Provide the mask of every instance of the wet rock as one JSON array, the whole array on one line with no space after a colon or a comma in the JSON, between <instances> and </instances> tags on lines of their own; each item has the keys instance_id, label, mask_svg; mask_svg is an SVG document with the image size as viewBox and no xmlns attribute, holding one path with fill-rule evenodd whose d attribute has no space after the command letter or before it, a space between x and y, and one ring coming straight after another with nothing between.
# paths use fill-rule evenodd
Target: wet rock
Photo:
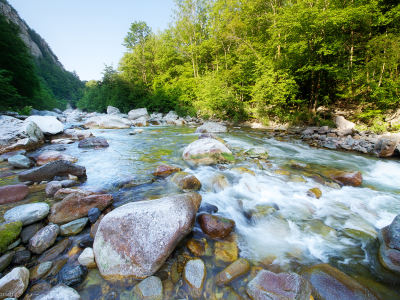
<instances>
[{"instance_id":1,"label":"wet rock","mask_svg":"<svg viewBox=\"0 0 400 300\"><path fill-rule=\"evenodd\" d=\"M94 238L96 234L101 221L103 219L104 215L101 215L98 219L91 227L90 231L90 235L93 239Z\"/></svg>"},{"instance_id":2,"label":"wet rock","mask_svg":"<svg viewBox=\"0 0 400 300\"><path fill-rule=\"evenodd\" d=\"M107 114L112 114L110 115L116 114L120 114L120 110L117 108L112 106L108 106L107 109Z\"/></svg>"},{"instance_id":3,"label":"wet rock","mask_svg":"<svg viewBox=\"0 0 400 300\"><path fill-rule=\"evenodd\" d=\"M254 159L256 158L261 159L268 159L269 156L268 151L266 148L262 147L253 147L243 153L247 156Z\"/></svg>"},{"instance_id":4,"label":"wet rock","mask_svg":"<svg viewBox=\"0 0 400 300\"><path fill-rule=\"evenodd\" d=\"M339 299L377 299L368 289L349 276L335 268L327 264L321 264L305 269L302 273L305 278L308 279L312 286L313 292L312 294L318 299L324 299L328 300Z\"/></svg>"},{"instance_id":5,"label":"wet rock","mask_svg":"<svg viewBox=\"0 0 400 300\"><path fill-rule=\"evenodd\" d=\"M46 274L51 268L53 264L53 263L48 261L46 262L40 263L40 264L30 269L30 281L36 281L40 279L46 275Z\"/></svg>"},{"instance_id":6,"label":"wet rock","mask_svg":"<svg viewBox=\"0 0 400 300\"><path fill-rule=\"evenodd\" d=\"M60 271L58 275L59 282L68 286L73 286L81 283L85 278L87 274L87 268L81 265L74 266L70 265L65 265Z\"/></svg>"},{"instance_id":7,"label":"wet rock","mask_svg":"<svg viewBox=\"0 0 400 300\"><path fill-rule=\"evenodd\" d=\"M354 123L347 120L342 116L337 116L335 119L335 123L338 130L341 131L346 131L354 129L355 125Z\"/></svg>"},{"instance_id":8,"label":"wet rock","mask_svg":"<svg viewBox=\"0 0 400 300\"><path fill-rule=\"evenodd\" d=\"M78 292L74 290L74 289L63 284L59 284L48 291L42 293L35 297L34 300L56 300L54 299L61 300L80 300L81 298Z\"/></svg>"},{"instance_id":9,"label":"wet rock","mask_svg":"<svg viewBox=\"0 0 400 300\"><path fill-rule=\"evenodd\" d=\"M28 263L31 259L31 252L28 250L25 249L23 250L16 251L12 261L13 266L14 265L24 265Z\"/></svg>"},{"instance_id":10,"label":"wet rock","mask_svg":"<svg viewBox=\"0 0 400 300\"><path fill-rule=\"evenodd\" d=\"M224 270L217 274L215 279L218 286L219 285L225 285L229 283L239 277L243 275L248 273L250 269L250 265L248 261L244 258L240 258L234 262L224 269Z\"/></svg>"},{"instance_id":11,"label":"wet rock","mask_svg":"<svg viewBox=\"0 0 400 300\"><path fill-rule=\"evenodd\" d=\"M102 137L90 137L92 138L87 138L83 140L80 141L78 145L79 148L100 148L109 147L109 145L106 139Z\"/></svg>"},{"instance_id":12,"label":"wet rock","mask_svg":"<svg viewBox=\"0 0 400 300\"><path fill-rule=\"evenodd\" d=\"M149 119L150 116L149 116L146 108L140 108L138 109L134 109L128 112L128 116L129 120L135 120L143 117L147 119L145 120Z\"/></svg>"},{"instance_id":13,"label":"wet rock","mask_svg":"<svg viewBox=\"0 0 400 300\"><path fill-rule=\"evenodd\" d=\"M20 173L18 177L20 181L31 181L36 182L47 181L51 180L56 176L62 176L70 174L80 177L86 177L86 168L82 166L76 165L68 161L61 160L55 161L39 167L29 170Z\"/></svg>"},{"instance_id":14,"label":"wet rock","mask_svg":"<svg viewBox=\"0 0 400 300\"><path fill-rule=\"evenodd\" d=\"M214 133L223 132L227 132L227 127L222 124L214 122L207 122L200 126L196 129L196 133Z\"/></svg>"},{"instance_id":15,"label":"wet rock","mask_svg":"<svg viewBox=\"0 0 400 300\"><path fill-rule=\"evenodd\" d=\"M278 210L279 210L279 207L277 205L259 204L261 205L257 205L252 209L244 213L247 218L252 220L253 222L257 222L257 221L266 217L272 214Z\"/></svg>"},{"instance_id":16,"label":"wet rock","mask_svg":"<svg viewBox=\"0 0 400 300\"><path fill-rule=\"evenodd\" d=\"M93 192L84 190L68 188L62 188L55 193L54 198L54 199L58 200L62 200L68 196L72 194L79 196L77 195L84 197L84 196L88 196L94 194Z\"/></svg>"},{"instance_id":17,"label":"wet rock","mask_svg":"<svg viewBox=\"0 0 400 300\"><path fill-rule=\"evenodd\" d=\"M95 207L91 208L88 212L88 218L91 224L93 224L97 221L101 214L101 210L99 208Z\"/></svg>"},{"instance_id":18,"label":"wet rock","mask_svg":"<svg viewBox=\"0 0 400 300\"><path fill-rule=\"evenodd\" d=\"M196 193L187 193L154 200L130 203L117 208L104 216L97 231L93 247L98 267L103 277L107 279L128 277L143 278L151 275L159 269L172 252L179 241L190 232L194 223L196 213L201 201L201 196Z\"/></svg>"},{"instance_id":19,"label":"wet rock","mask_svg":"<svg viewBox=\"0 0 400 300\"><path fill-rule=\"evenodd\" d=\"M66 248L70 245L71 241L67 238L59 242L54 246L46 251L38 258L38 262L52 261L65 251Z\"/></svg>"},{"instance_id":20,"label":"wet rock","mask_svg":"<svg viewBox=\"0 0 400 300\"><path fill-rule=\"evenodd\" d=\"M61 160L68 161L72 163L76 163L78 159L72 156L62 153L58 151L50 150L48 150L43 152L38 156L36 158L36 162L38 166L41 166L46 164L50 162Z\"/></svg>"},{"instance_id":21,"label":"wet rock","mask_svg":"<svg viewBox=\"0 0 400 300\"><path fill-rule=\"evenodd\" d=\"M62 180L60 181L62 188L68 188L74 186L78 184L76 180L66 179L67 180Z\"/></svg>"},{"instance_id":22,"label":"wet rock","mask_svg":"<svg viewBox=\"0 0 400 300\"><path fill-rule=\"evenodd\" d=\"M29 283L29 270L24 267L16 267L10 272L4 276L0 280L0 294L2 299L7 297L12 298L18 298L23 294L27 287Z\"/></svg>"},{"instance_id":23,"label":"wet rock","mask_svg":"<svg viewBox=\"0 0 400 300\"><path fill-rule=\"evenodd\" d=\"M85 248L78 258L78 262L82 265L87 267L88 268L95 268L96 266L96 264L94 258L94 253L92 248L88 247L89 248Z\"/></svg>"},{"instance_id":24,"label":"wet rock","mask_svg":"<svg viewBox=\"0 0 400 300\"><path fill-rule=\"evenodd\" d=\"M91 234L83 234L85 235L81 235L76 241L80 248L85 248L92 247L93 245L94 239L89 235Z\"/></svg>"},{"instance_id":25,"label":"wet rock","mask_svg":"<svg viewBox=\"0 0 400 300\"><path fill-rule=\"evenodd\" d=\"M309 300L311 295L311 289L309 283L300 275L293 273L282 273L276 274L266 270L262 270L258 272L257 276L248 283L246 291L250 298L255 300L268 299L278 300L279 299L290 299ZM347 299L345 298L334 298L337 299Z\"/></svg>"},{"instance_id":26,"label":"wet rock","mask_svg":"<svg viewBox=\"0 0 400 300\"><path fill-rule=\"evenodd\" d=\"M200 297L204 286L204 282L206 277L206 268L204 262L200 259L192 259L194 260L189 260L186 264L184 270L184 279L190 288L190 292L192 296L196 298Z\"/></svg>"},{"instance_id":27,"label":"wet rock","mask_svg":"<svg viewBox=\"0 0 400 300\"><path fill-rule=\"evenodd\" d=\"M0 252L4 252L8 249L9 245L13 243L18 237L21 231L22 227L22 222L18 221L14 221L12 222L4 223L0 225Z\"/></svg>"},{"instance_id":28,"label":"wet rock","mask_svg":"<svg viewBox=\"0 0 400 300\"><path fill-rule=\"evenodd\" d=\"M225 175L221 174L216 174L211 180L211 184L214 192L219 192L223 190L228 187L229 187L229 182Z\"/></svg>"},{"instance_id":29,"label":"wet rock","mask_svg":"<svg viewBox=\"0 0 400 300\"><path fill-rule=\"evenodd\" d=\"M312 188L307 191L307 195L311 197L319 199L322 195L322 193L320 189L316 187L314 188Z\"/></svg>"},{"instance_id":30,"label":"wet rock","mask_svg":"<svg viewBox=\"0 0 400 300\"><path fill-rule=\"evenodd\" d=\"M55 193L62 188L62 185L60 181L52 181L48 183L47 182L45 190L46 194L47 197L51 197L54 196Z\"/></svg>"},{"instance_id":31,"label":"wet rock","mask_svg":"<svg viewBox=\"0 0 400 300\"><path fill-rule=\"evenodd\" d=\"M17 202L23 200L29 193L29 189L26 185L22 184L15 184L17 185L12 185L4 186L0 187L0 204L3 204Z\"/></svg>"},{"instance_id":32,"label":"wet rock","mask_svg":"<svg viewBox=\"0 0 400 300\"><path fill-rule=\"evenodd\" d=\"M161 280L157 277L155 276L151 276L145 279L135 286L134 290L133 290L138 299L143 300L162 300L163 298L163 288Z\"/></svg>"},{"instance_id":33,"label":"wet rock","mask_svg":"<svg viewBox=\"0 0 400 300\"><path fill-rule=\"evenodd\" d=\"M175 121L180 117L175 113L177 112L171 111L163 117L163 119L166 123L171 125L175 125Z\"/></svg>"},{"instance_id":34,"label":"wet rock","mask_svg":"<svg viewBox=\"0 0 400 300\"><path fill-rule=\"evenodd\" d=\"M378 156L379 157L390 157L394 155L398 144L399 144L400 138L399 136L387 136L389 137L384 137L380 138L376 144L375 143L374 149Z\"/></svg>"},{"instance_id":35,"label":"wet rock","mask_svg":"<svg viewBox=\"0 0 400 300\"><path fill-rule=\"evenodd\" d=\"M396 220L397 216L392 224L386 227L382 228L379 234L379 239L380 245L379 249L378 254L379 261L383 267L395 273L400 273L400 251L394 247L398 247L396 236L391 236L390 229L392 225L392 232L396 227L398 220Z\"/></svg>"},{"instance_id":36,"label":"wet rock","mask_svg":"<svg viewBox=\"0 0 400 300\"><path fill-rule=\"evenodd\" d=\"M70 222L60 226L60 234L64 236L76 235L77 234L81 232L86 225L88 221L88 218L84 217L86 218L81 218Z\"/></svg>"},{"instance_id":37,"label":"wet rock","mask_svg":"<svg viewBox=\"0 0 400 300\"><path fill-rule=\"evenodd\" d=\"M207 203L203 202L202 202L200 207L199 209L199 213L203 212L211 214L213 213L217 213L218 211L218 207L212 204Z\"/></svg>"},{"instance_id":38,"label":"wet rock","mask_svg":"<svg viewBox=\"0 0 400 300\"><path fill-rule=\"evenodd\" d=\"M84 196L78 193L72 193L64 198L63 200L53 205L49 217L49 221L53 223L62 224L84 217L88 215L88 212L91 208L96 207L102 210L111 204L113 199L111 195L107 194L93 194L88 196Z\"/></svg>"},{"instance_id":39,"label":"wet rock","mask_svg":"<svg viewBox=\"0 0 400 300\"><path fill-rule=\"evenodd\" d=\"M131 123L128 119L115 115L104 115L102 116L95 116L88 119L83 126L86 128L92 129L96 128L105 129L126 129L131 127Z\"/></svg>"},{"instance_id":40,"label":"wet rock","mask_svg":"<svg viewBox=\"0 0 400 300\"><path fill-rule=\"evenodd\" d=\"M32 164L32 163L29 158L23 155L19 154L8 158L8 163L15 168L30 168Z\"/></svg>"},{"instance_id":41,"label":"wet rock","mask_svg":"<svg viewBox=\"0 0 400 300\"><path fill-rule=\"evenodd\" d=\"M0 257L0 272L1 272L7 268L10 264L12 261L15 254L15 252L13 251L9 251Z\"/></svg>"},{"instance_id":42,"label":"wet rock","mask_svg":"<svg viewBox=\"0 0 400 300\"><path fill-rule=\"evenodd\" d=\"M145 117L141 117L131 121L131 124L136 127L143 127L148 125L147 118Z\"/></svg>"},{"instance_id":43,"label":"wet rock","mask_svg":"<svg viewBox=\"0 0 400 300\"><path fill-rule=\"evenodd\" d=\"M395 249L400 250L400 215L397 215L389 226L387 232L388 242L388 246L391 248Z\"/></svg>"},{"instance_id":44,"label":"wet rock","mask_svg":"<svg viewBox=\"0 0 400 300\"><path fill-rule=\"evenodd\" d=\"M248 169L244 167L235 167L231 169L232 171L242 174L246 174L246 173L251 175L255 176L255 175L254 171Z\"/></svg>"},{"instance_id":45,"label":"wet rock","mask_svg":"<svg viewBox=\"0 0 400 300\"><path fill-rule=\"evenodd\" d=\"M157 168L153 173L153 175L159 177L163 177L163 178L167 177L173 173L181 171L181 168L174 166L165 165L161 165L157 167Z\"/></svg>"},{"instance_id":46,"label":"wet rock","mask_svg":"<svg viewBox=\"0 0 400 300\"><path fill-rule=\"evenodd\" d=\"M193 255L198 256L203 256L205 253L205 245L203 242L195 240L196 239L190 239L187 243L186 245L187 247Z\"/></svg>"},{"instance_id":47,"label":"wet rock","mask_svg":"<svg viewBox=\"0 0 400 300\"><path fill-rule=\"evenodd\" d=\"M51 224L41 229L30 239L29 244L29 250L36 254L40 254L53 245L60 231L59 225Z\"/></svg>"},{"instance_id":48,"label":"wet rock","mask_svg":"<svg viewBox=\"0 0 400 300\"><path fill-rule=\"evenodd\" d=\"M237 245L236 240L232 238L231 240L217 241L214 245L214 252L215 258L217 261L228 262L233 262L238 259L238 249Z\"/></svg>"},{"instance_id":49,"label":"wet rock","mask_svg":"<svg viewBox=\"0 0 400 300\"><path fill-rule=\"evenodd\" d=\"M210 165L220 163L225 163L235 161L231 151L222 143L214 139L209 138L205 138L193 142L186 147L183 152L183 159L189 163L193 165Z\"/></svg>"},{"instance_id":50,"label":"wet rock","mask_svg":"<svg viewBox=\"0 0 400 300\"><path fill-rule=\"evenodd\" d=\"M43 224L41 223L35 223L33 224L32 224L23 228L21 232L21 240L24 244L28 242L39 230L43 228Z\"/></svg>"},{"instance_id":51,"label":"wet rock","mask_svg":"<svg viewBox=\"0 0 400 300\"><path fill-rule=\"evenodd\" d=\"M52 116L31 116L26 119L26 121L30 121L35 123L45 135L52 135L57 134L63 132L64 128L63 124L59 121L58 121L56 117Z\"/></svg>"},{"instance_id":52,"label":"wet rock","mask_svg":"<svg viewBox=\"0 0 400 300\"><path fill-rule=\"evenodd\" d=\"M218 216L207 214L203 214L198 217L198 221L203 232L212 238L222 239L228 236L232 231L236 223L232 220Z\"/></svg>"},{"instance_id":53,"label":"wet rock","mask_svg":"<svg viewBox=\"0 0 400 300\"><path fill-rule=\"evenodd\" d=\"M186 172L178 172L173 175L171 179L172 182L181 189L184 190L190 190L195 191L200 190L201 186L201 184L199 180L193 175Z\"/></svg>"},{"instance_id":54,"label":"wet rock","mask_svg":"<svg viewBox=\"0 0 400 300\"><path fill-rule=\"evenodd\" d=\"M355 172L335 171L330 171L332 172L328 173L328 177L342 185L347 185L356 187L361 186L362 182L362 174L359 172Z\"/></svg>"},{"instance_id":55,"label":"wet rock","mask_svg":"<svg viewBox=\"0 0 400 300\"><path fill-rule=\"evenodd\" d=\"M11 250L15 248L21 244L21 240L20 238L18 239L11 244L7 247L7 250Z\"/></svg>"}]
</instances>

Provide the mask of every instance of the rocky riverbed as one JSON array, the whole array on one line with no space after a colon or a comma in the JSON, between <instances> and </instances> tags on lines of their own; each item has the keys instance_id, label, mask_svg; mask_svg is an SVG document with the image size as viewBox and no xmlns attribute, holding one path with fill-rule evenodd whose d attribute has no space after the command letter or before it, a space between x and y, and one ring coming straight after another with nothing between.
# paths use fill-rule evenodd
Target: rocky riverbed
<instances>
[{"instance_id":1,"label":"rocky riverbed","mask_svg":"<svg viewBox=\"0 0 400 300\"><path fill-rule=\"evenodd\" d=\"M149 113L144 109L137 109L123 115L115 108L109 107L106 114L89 114L74 110L51 112L35 112L37 116L0 116L0 213L4 221L0 226L0 298L43 299L323 299L400 299L398 287L400 280L400 216L400 198L397 178L400 174L400 162L375 157L396 157L398 153L396 137L376 137L356 131L352 125L339 118L335 129L315 128L280 130L254 130L232 127L188 117L182 118L171 112L166 115ZM364 152L368 155L309 147L301 139L320 147Z\"/></svg>"}]
</instances>

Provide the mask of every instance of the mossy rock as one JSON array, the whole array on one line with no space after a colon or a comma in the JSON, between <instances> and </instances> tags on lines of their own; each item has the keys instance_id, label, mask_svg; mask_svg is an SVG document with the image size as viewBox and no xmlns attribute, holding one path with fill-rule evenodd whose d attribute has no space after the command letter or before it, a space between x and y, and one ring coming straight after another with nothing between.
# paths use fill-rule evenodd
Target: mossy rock
<instances>
[{"instance_id":1,"label":"mossy rock","mask_svg":"<svg viewBox=\"0 0 400 300\"><path fill-rule=\"evenodd\" d=\"M22 223L21 221L17 221L15 222L11 222L0 225L0 252L2 253L6 251L9 245L17 239L22 229Z\"/></svg>"},{"instance_id":2,"label":"mossy rock","mask_svg":"<svg viewBox=\"0 0 400 300\"><path fill-rule=\"evenodd\" d=\"M308 190L307 195L311 197L313 197L317 199L319 199L322 195L322 193L320 189L316 187L314 188L312 188Z\"/></svg>"}]
</instances>

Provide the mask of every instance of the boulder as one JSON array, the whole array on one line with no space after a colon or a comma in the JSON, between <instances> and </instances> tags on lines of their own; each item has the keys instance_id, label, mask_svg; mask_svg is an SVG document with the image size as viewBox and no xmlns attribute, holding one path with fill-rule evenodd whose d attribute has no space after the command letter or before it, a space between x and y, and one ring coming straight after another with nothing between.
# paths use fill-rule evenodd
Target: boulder
<instances>
[{"instance_id":1,"label":"boulder","mask_svg":"<svg viewBox=\"0 0 400 300\"><path fill-rule=\"evenodd\" d=\"M117 108L112 106L108 106L107 109L107 114L112 115L116 114L120 114L120 110Z\"/></svg>"},{"instance_id":2,"label":"boulder","mask_svg":"<svg viewBox=\"0 0 400 300\"><path fill-rule=\"evenodd\" d=\"M216 276L216 281L217 285L224 285L228 284L232 281L241 276L248 273L250 270L250 266L249 262L245 259L243 258L239 258L239 259L235 261L219 273Z\"/></svg>"},{"instance_id":3,"label":"boulder","mask_svg":"<svg viewBox=\"0 0 400 300\"><path fill-rule=\"evenodd\" d=\"M193 175L186 172L177 172L172 176L171 181L178 187L182 190L186 190L188 191L190 190L195 191L200 190L201 186L201 184L199 180Z\"/></svg>"},{"instance_id":4,"label":"boulder","mask_svg":"<svg viewBox=\"0 0 400 300\"><path fill-rule=\"evenodd\" d=\"M88 216L88 212L91 208L96 207L102 210L111 204L113 199L112 195L106 194L93 194L86 196L80 193L72 193L64 198L63 200L53 205L49 217L49 221L56 224L62 224L81 218Z\"/></svg>"},{"instance_id":5,"label":"boulder","mask_svg":"<svg viewBox=\"0 0 400 300\"><path fill-rule=\"evenodd\" d=\"M24 267L16 267L10 272L4 276L0 280L0 299L9 298L19 298L25 291L28 286L29 282L29 270Z\"/></svg>"},{"instance_id":6,"label":"boulder","mask_svg":"<svg viewBox=\"0 0 400 300\"><path fill-rule=\"evenodd\" d=\"M78 258L78 261L80 264L89 268L93 268L97 266L96 265L94 258L94 253L92 248L88 247L84 249Z\"/></svg>"},{"instance_id":7,"label":"boulder","mask_svg":"<svg viewBox=\"0 0 400 300\"><path fill-rule=\"evenodd\" d=\"M266 270L262 270L257 273L256 277L249 282L246 290L251 299L258 300L266 299L277 300L283 299L298 300L310 300L311 292L310 284L300 275L293 273L281 273L277 274ZM334 298L337 299L347 299L345 298Z\"/></svg>"},{"instance_id":8,"label":"boulder","mask_svg":"<svg viewBox=\"0 0 400 300\"><path fill-rule=\"evenodd\" d=\"M34 149L44 143L44 137L43 133L39 127L33 122L29 121L22 121L12 117L1 115L0 118L0 154L2 153L19 150L21 149L30 150Z\"/></svg>"},{"instance_id":9,"label":"boulder","mask_svg":"<svg viewBox=\"0 0 400 300\"><path fill-rule=\"evenodd\" d=\"M30 239L29 244L29 250L36 254L40 254L53 245L60 231L60 230L59 226L54 224L50 224L41 229Z\"/></svg>"},{"instance_id":10,"label":"boulder","mask_svg":"<svg viewBox=\"0 0 400 300\"><path fill-rule=\"evenodd\" d=\"M336 126L339 131L346 131L354 129L355 125L356 124L347 120L342 116L336 116L335 121Z\"/></svg>"},{"instance_id":11,"label":"boulder","mask_svg":"<svg viewBox=\"0 0 400 300\"><path fill-rule=\"evenodd\" d=\"M183 152L183 159L190 164L195 165L210 165L220 163L233 162L234 158L231 151L222 143L214 139L210 138L203 138L205 139L200 139L193 142L186 147Z\"/></svg>"},{"instance_id":12,"label":"boulder","mask_svg":"<svg viewBox=\"0 0 400 300\"><path fill-rule=\"evenodd\" d=\"M398 145L399 145L400 138L397 134L392 136L385 136L379 139L376 144L375 143L374 149L378 157L387 158L385 157L390 157L394 155Z\"/></svg>"},{"instance_id":13,"label":"boulder","mask_svg":"<svg viewBox=\"0 0 400 300\"><path fill-rule=\"evenodd\" d=\"M58 151L50 150L48 150L43 152L38 156L35 159L38 166L41 166L46 164L50 162L62 160L67 161L73 163L77 162L78 159L72 156L62 153Z\"/></svg>"},{"instance_id":14,"label":"boulder","mask_svg":"<svg viewBox=\"0 0 400 300\"><path fill-rule=\"evenodd\" d=\"M16 168L30 168L32 164L32 163L29 158L23 155L19 154L8 158L8 163L12 166Z\"/></svg>"},{"instance_id":15,"label":"boulder","mask_svg":"<svg viewBox=\"0 0 400 300\"><path fill-rule=\"evenodd\" d=\"M58 284L60 285L55 286L49 290L40 294L32 299L35 300L56 300L54 299L61 300L80 300L81 298L78 292L74 290L74 289L63 284Z\"/></svg>"},{"instance_id":16,"label":"boulder","mask_svg":"<svg viewBox=\"0 0 400 300\"><path fill-rule=\"evenodd\" d=\"M80 141L78 145L79 148L100 148L109 147L109 145L106 139L102 137L89 137L91 138L87 138Z\"/></svg>"},{"instance_id":17,"label":"boulder","mask_svg":"<svg viewBox=\"0 0 400 300\"><path fill-rule=\"evenodd\" d=\"M84 217L86 218L81 218L70 222L60 226L60 234L64 236L76 235L82 231L86 225L88 221L88 218Z\"/></svg>"},{"instance_id":18,"label":"boulder","mask_svg":"<svg viewBox=\"0 0 400 300\"><path fill-rule=\"evenodd\" d=\"M28 186L21 184L15 184L17 185L12 185L4 186L0 187L0 204L12 203L17 202L22 200L29 194L29 190Z\"/></svg>"},{"instance_id":19,"label":"boulder","mask_svg":"<svg viewBox=\"0 0 400 300\"><path fill-rule=\"evenodd\" d=\"M148 125L148 123L147 118L143 116L144 117L141 117L131 121L131 124L136 127L143 127Z\"/></svg>"},{"instance_id":20,"label":"boulder","mask_svg":"<svg viewBox=\"0 0 400 300\"><path fill-rule=\"evenodd\" d=\"M196 133L214 133L223 132L227 132L227 129L225 125L215 122L207 122L205 123L196 129Z\"/></svg>"},{"instance_id":21,"label":"boulder","mask_svg":"<svg viewBox=\"0 0 400 300\"><path fill-rule=\"evenodd\" d=\"M328 177L341 185L355 186L356 187L361 186L362 182L362 174L359 172L354 172L336 171L332 171L328 173Z\"/></svg>"},{"instance_id":22,"label":"boulder","mask_svg":"<svg viewBox=\"0 0 400 300\"><path fill-rule=\"evenodd\" d=\"M312 286L313 296L317 299L333 300L340 299L350 299L355 300L360 299L371 299L378 300L369 290L354 279L337 269L327 264L320 264L305 269L302 273L305 278L308 279Z\"/></svg>"},{"instance_id":23,"label":"boulder","mask_svg":"<svg viewBox=\"0 0 400 300\"><path fill-rule=\"evenodd\" d=\"M18 237L21 231L22 227L22 222L18 221L14 221L12 222L4 223L0 225L0 253L4 252L8 249L9 245L13 243Z\"/></svg>"},{"instance_id":24,"label":"boulder","mask_svg":"<svg viewBox=\"0 0 400 300\"><path fill-rule=\"evenodd\" d=\"M184 279L189 288L191 295L195 298L199 298L201 295L204 286L204 282L206 277L206 268L204 262L200 259L192 259L187 262L184 269Z\"/></svg>"},{"instance_id":25,"label":"boulder","mask_svg":"<svg viewBox=\"0 0 400 300\"><path fill-rule=\"evenodd\" d=\"M54 116L31 116L26 119L26 121L30 121L35 123L45 135L52 135L57 134L63 132L64 128L63 124Z\"/></svg>"},{"instance_id":26,"label":"boulder","mask_svg":"<svg viewBox=\"0 0 400 300\"><path fill-rule=\"evenodd\" d=\"M43 202L34 203L21 205L20 205L6 211L4 215L4 219L9 222L21 221L23 225L28 225L36 222L45 218L48 214L50 209L48 204Z\"/></svg>"},{"instance_id":27,"label":"boulder","mask_svg":"<svg viewBox=\"0 0 400 300\"><path fill-rule=\"evenodd\" d=\"M153 175L159 177L163 177L163 178L167 177L173 173L181 171L181 168L173 166L165 165L161 165L157 167L157 168L153 173Z\"/></svg>"},{"instance_id":28,"label":"boulder","mask_svg":"<svg viewBox=\"0 0 400 300\"><path fill-rule=\"evenodd\" d=\"M142 281L138 284L137 284L133 290L135 294L138 298L136 299L143 300L162 300L163 298L163 286L161 281L159 277L154 276L150 276Z\"/></svg>"},{"instance_id":29,"label":"boulder","mask_svg":"<svg viewBox=\"0 0 400 300\"><path fill-rule=\"evenodd\" d=\"M134 109L130 111L129 110L128 116L129 120L135 120L141 118L145 118L146 120L146 121L150 118L146 108L140 108L138 109Z\"/></svg>"},{"instance_id":30,"label":"boulder","mask_svg":"<svg viewBox=\"0 0 400 300\"><path fill-rule=\"evenodd\" d=\"M198 221L203 232L212 238L222 239L228 236L232 231L236 223L232 220L218 216L207 214L203 214L198 217Z\"/></svg>"},{"instance_id":31,"label":"boulder","mask_svg":"<svg viewBox=\"0 0 400 300\"><path fill-rule=\"evenodd\" d=\"M106 214L101 221L96 234L93 247L98 268L104 278L109 279L125 278L129 277L138 278L144 278L153 274L160 268L182 238L186 236L192 229L197 211L200 205L201 197L197 192L171 196L149 201L143 201L131 203L121 206Z\"/></svg>"},{"instance_id":32,"label":"boulder","mask_svg":"<svg viewBox=\"0 0 400 300\"><path fill-rule=\"evenodd\" d=\"M79 177L80 178L86 178L86 168L64 160L60 160L58 161L51 162L42 166L31 169L20 173L18 177L20 181L31 181L36 182L47 181L51 180L56 176L65 176L71 174Z\"/></svg>"},{"instance_id":33,"label":"boulder","mask_svg":"<svg viewBox=\"0 0 400 300\"><path fill-rule=\"evenodd\" d=\"M163 117L163 120L168 124L175 125L175 121L179 118L177 114L175 113L177 112L171 111Z\"/></svg>"},{"instance_id":34,"label":"boulder","mask_svg":"<svg viewBox=\"0 0 400 300\"><path fill-rule=\"evenodd\" d=\"M400 215L397 215L392 222L388 227L387 232L388 242L388 246L391 248L398 250L400 250Z\"/></svg>"},{"instance_id":35,"label":"boulder","mask_svg":"<svg viewBox=\"0 0 400 300\"><path fill-rule=\"evenodd\" d=\"M129 128L131 127L131 123L128 119L115 115L104 115L102 116L98 116L92 117L87 120L83 126L90 129L94 128L105 129L124 129Z\"/></svg>"}]
</instances>

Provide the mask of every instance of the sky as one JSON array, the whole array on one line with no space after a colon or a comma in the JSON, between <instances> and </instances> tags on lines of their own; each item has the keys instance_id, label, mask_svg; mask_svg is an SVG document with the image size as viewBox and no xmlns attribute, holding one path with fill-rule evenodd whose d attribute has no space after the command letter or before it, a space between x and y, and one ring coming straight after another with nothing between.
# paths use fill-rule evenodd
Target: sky
<instances>
[{"instance_id":1,"label":"sky","mask_svg":"<svg viewBox=\"0 0 400 300\"><path fill-rule=\"evenodd\" d=\"M7 0L16 9L22 19L43 38L44 38L60 61L68 71L76 71L81 80L101 79L105 65L112 65L116 68L125 50L122 44L132 22L137 21L144 21L156 32L166 29L172 20L174 5L174 0Z\"/></svg>"}]
</instances>

